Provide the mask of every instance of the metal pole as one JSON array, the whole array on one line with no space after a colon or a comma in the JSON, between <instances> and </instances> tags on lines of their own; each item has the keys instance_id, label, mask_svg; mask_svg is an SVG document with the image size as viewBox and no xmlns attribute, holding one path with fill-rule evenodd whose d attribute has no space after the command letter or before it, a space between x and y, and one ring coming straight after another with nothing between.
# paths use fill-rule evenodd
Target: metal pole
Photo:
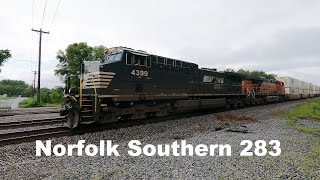
<instances>
[{"instance_id":1,"label":"metal pole","mask_svg":"<svg viewBox=\"0 0 320 180\"><path fill-rule=\"evenodd\" d=\"M42 37L42 33L50 34L49 33L49 32L42 31L41 27L40 30L36 30L32 29L32 31L39 32L40 37L39 40L39 54L38 69L38 85L37 100L39 104L40 102L40 79L41 73L40 75L41 71L41 53Z\"/></svg>"},{"instance_id":2,"label":"metal pole","mask_svg":"<svg viewBox=\"0 0 320 180\"><path fill-rule=\"evenodd\" d=\"M33 87L32 95L34 99L35 94L35 90L36 86L35 85L36 81L36 77L37 71L33 71L34 73Z\"/></svg>"},{"instance_id":3,"label":"metal pole","mask_svg":"<svg viewBox=\"0 0 320 180\"><path fill-rule=\"evenodd\" d=\"M41 80L40 82L41 67L41 51L42 35L42 30L40 27L40 31L39 46L39 53L38 68L38 84L37 99L38 103L40 103L40 86Z\"/></svg>"}]
</instances>

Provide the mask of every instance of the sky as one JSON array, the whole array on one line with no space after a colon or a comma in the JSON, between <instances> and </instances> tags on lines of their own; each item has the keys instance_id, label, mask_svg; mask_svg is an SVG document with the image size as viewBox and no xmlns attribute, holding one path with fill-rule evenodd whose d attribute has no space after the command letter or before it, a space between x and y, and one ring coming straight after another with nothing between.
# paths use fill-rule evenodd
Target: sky
<instances>
[{"instance_id":1,"label":"sky","mask_svg":"<svg viewBox=\"0 0 320 180\"><path fill-rule=\"evenodd\" d=\"M0 79L11 79L22 80L29 84L33 82L33 70L37 69L39 34L31 31L32 28L51 32L43 35L41 78L41 86L50 88L63 85L60 79L53 74L58 62L56 58L57 50L64 50L69 44L77 42L86 42L91 46L103 45L107 47L124 46L145 51L149 53L188 61L196 63L201 67L217 68L222 71L228 68L234 69L261 70L281 76L289 76L320 85L320 1L316 0L303 1L299 0L201 0L197 1L191 0L67 0L48 0L45 6L46 0L0 0L0 49L11 49L12 57L1 68Z\"/></svg>"}]
</instances>

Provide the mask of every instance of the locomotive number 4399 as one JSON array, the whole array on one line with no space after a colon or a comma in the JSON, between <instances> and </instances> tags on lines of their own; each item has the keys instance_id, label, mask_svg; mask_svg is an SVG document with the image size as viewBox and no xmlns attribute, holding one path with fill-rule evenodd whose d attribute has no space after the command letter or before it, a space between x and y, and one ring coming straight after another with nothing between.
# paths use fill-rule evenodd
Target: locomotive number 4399
<instances>
[{"instance_id":1,"label":"locomotive number 4399","mask_svg":"<svg viewBox=\"0 0 320 180\"><path fill-rule=\"evenodd\" d=\"M131 74L135 76L148 76L148 71L140 70L132 70Z\"/></svg>"}]
</instances>

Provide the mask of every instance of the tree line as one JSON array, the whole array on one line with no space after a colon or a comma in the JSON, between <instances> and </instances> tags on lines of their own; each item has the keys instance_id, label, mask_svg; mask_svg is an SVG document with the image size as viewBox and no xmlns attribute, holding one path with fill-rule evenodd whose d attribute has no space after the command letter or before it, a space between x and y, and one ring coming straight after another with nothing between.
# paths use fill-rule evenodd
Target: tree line
<instances>
[{"instance_id":1,"label":"tree line","mask_svg":"<svg viewBox=\"0 0 320 180\"><path fill-rule=\"evenodd\" d=\"M6 94L10 97L14 97L18 96L27 97L33 98L37 91L32 89L34 88L23 81L19 80L1 80L0 83L0 95ZM41 96L41 102L45 104L59 104L63 102L63 94L64 88L62 87L56 87L51 89L45 88L41 88L40 92Z\"/></svg>"},{"instance_id":2,"label":"tree line","mask_svg":"<svg viewBox=\"0 0 320 180\"><path fill-rule=\"evenodd\" d=\"M20 95L25 97L29 97L32 95L33 91L33 90L32 86L27 84L23 81L19 80L12 80L6 79L8 80L1 80L0 83L0 95L5 94L6 94L9 96L18 96Z\"/></svg>"},{"instance_id":3,"label":"tree line","mask_svg":"<svg viewBox=\"0 0 320 180\"><path fill-rule=\"evenodd\" d=\"M236 72L244 75L256 76L263 77L267 79L274 80L276 80L277 76L276 74L268 73L267 73L263 71L253 70L254 71L239 69L241 70L239 70Z\"/></svg>"}]
</instances>

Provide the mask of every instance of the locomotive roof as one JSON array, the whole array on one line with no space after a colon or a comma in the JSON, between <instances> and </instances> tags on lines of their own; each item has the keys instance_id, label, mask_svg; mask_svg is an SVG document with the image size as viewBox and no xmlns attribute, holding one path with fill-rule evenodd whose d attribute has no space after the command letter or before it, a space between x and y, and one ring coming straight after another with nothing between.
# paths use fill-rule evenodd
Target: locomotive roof
<instances>
[{"instance_id":1,"label":"locomotive roof","mask_svg":"<svg viewBox=\"0 0 320 180\"><path fill-rule=\"evenodd\" d=\"M172 59L176 60L190 64L197 66L198 66L198 65L194 63L181 60L177 59L171 58L166 57L153 54L150 54L145 51L141 50L136 50L131 48L119 46L120 47L115 47L109 48L106 50L106 54L109 54L119 52L127 51L133 54L144 56L155 56L164 58L168 59Z\"/></svg>"}]
</instances>

